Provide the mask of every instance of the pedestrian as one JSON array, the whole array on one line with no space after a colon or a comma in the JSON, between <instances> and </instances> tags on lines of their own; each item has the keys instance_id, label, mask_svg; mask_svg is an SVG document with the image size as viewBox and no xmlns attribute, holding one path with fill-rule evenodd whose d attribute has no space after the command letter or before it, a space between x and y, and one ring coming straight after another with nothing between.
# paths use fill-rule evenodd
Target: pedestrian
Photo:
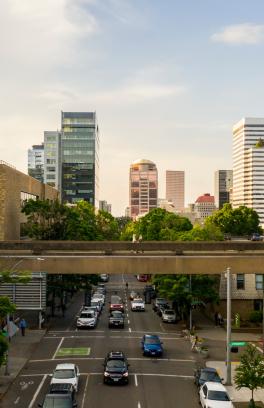
<instances>
[{"instance_id":1,"label":"pedestrian","mask_svg":"<svg viewBox=\"0 0 264 408\"><path fill-rule=\"evenodd\" d=\"M223 322L223 318L220 312L218 314L218 322L219 326L222 326L224 321Z\"/></svg>"},{"instance_id":2,"label":"pedestrian","mask_svg":"<svg viewBox=\"0 0 264 408\"><path fill-rule=\"evenodd\" d=\"M218 321L219 323L218 316L218 312L215 312L214 316L215 322L215 326L218 326Z\"/></svg>"},{"instance_id":3,"label":"pedestrian","mask_svg":"<svg viewBox=\"0 0 264 408\"><path fill-rule=\"evenodd\" d=\"M26 322L24 318L22 318L19 323L19 327L21 330L22 337L23 336L25 336L25 330L27 326Z\"/></svg>"},{"instance_id":4,"label":"pedestrian","mask_svg":"<svg viewBox=\"0 0 264 408\"><path fill-rule=\"evenodd\" d=\"M192 350L194 350L198 340L198 336L196 336L198 335L194 336L192 343L191 351Z\"/></svg>"},{"instance_id":5,"label":"pedestrian","mask_svg":"<svg viewBox=\"0 0 264 408\"><path fill-rule=\"evenodd\" d=\"M126 290L128 290L128 282L126 282Z\"/></svg>"}]
</instances>

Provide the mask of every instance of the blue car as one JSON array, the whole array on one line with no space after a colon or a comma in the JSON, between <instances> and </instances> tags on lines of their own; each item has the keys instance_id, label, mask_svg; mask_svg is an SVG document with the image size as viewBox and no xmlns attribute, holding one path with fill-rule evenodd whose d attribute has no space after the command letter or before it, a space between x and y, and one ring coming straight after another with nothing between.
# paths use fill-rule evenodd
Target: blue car
<instances>
[{"instance_id":1,"label":"blue car","mask_svg":"<svg viewBox=\"0 0 264 408\"><path fill-rule=\"evenodd\" d=\"M162 342L160 340L159 336L150 334L147 334L143 336L141 343L142 351L143 351L143 355L150 356L162 356L163 352Z\"/></svg>"}]
</instances>

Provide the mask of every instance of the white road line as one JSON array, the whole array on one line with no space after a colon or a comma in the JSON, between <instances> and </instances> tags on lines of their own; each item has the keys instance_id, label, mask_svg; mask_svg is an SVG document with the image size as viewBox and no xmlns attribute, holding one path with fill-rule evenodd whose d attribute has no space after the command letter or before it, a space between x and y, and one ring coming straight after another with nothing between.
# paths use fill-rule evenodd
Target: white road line
<instances>
[{"instance_id":1,"label":"white road line","mask_svg":"<svg viewBox=\"0 0 264 408\"><path fill-rule=\"evenodd\" d=\"M122 283L125 283L124 274L122 274Z\"/></svg>"},{"instance_id":2,"label":"white road line","mask_svg":"<svg viewBox=\"0 0 264 408\"><path fill-rule=\"evenodd\" d=\"M40 391L47 377L47 374L45 374L42 379L33 397L29 406L28 407L28 408L32 408L34 405Z\"/></svg>"},{"instance_id":3,"label":"white road line","mask_svg":"<svg viewBox=\"0 0 264 408\"><path fill-rule=\"evenodd\" d=\"M72 338L77 339L83 339L96 338L100 339L98 338L104 338L107 336L66 336L60 337L62 336L57 336L55 337L45 337L48 339L61 339L59 338L66 339Z\"/></svg>"},{"instance_id":4,"label":"white road line","mask_svg":"<svg viewBox=\"0 0 264 408\"><path fill-rule=\"evenodd\" d=\"M156 332L155 330L155 334L168 335L173 335L179 337L181 337L183 340L182 334L175 332ZM75 333L75 330L70 331L68 332L64 330L62 331L57 330L59 331L49 331L48 334L61 333L66 333L68 334L72 332L73 333ZM134 333L152 334L152 332L146 331L134 331ZM105 331L103 330L93 330L92 333L105 333ZM89 334L86 331L85 336ZM44 339L50 337L45 336ZM125 333L126 333L126 331L122 331Z\"/></svg>"},{"instance_id":5,"label":"white road line","mask_svg":"<svg viewBox=\"0 0 264 408\"><path fill-rule=\"evenodd\" d=\"M73 333L77 330L68 330L70 331L66 330L52 330L48 331L49 334L56 333L68 333L73 332ZM93 330L93 333L104 333L104 330Z\"/></svg>"},{"instance_id":6,"label":"white road line","mask_svg":"<svg viewBox=\"0 0 264 408\"><path fill-rule=\"evenodd\" d=\"M189 375L184 375L170 374L166 374L150 373L137 373L138 376L147 376L160 377L181 378L192 379L193 381L193 375L187 376Z\"/></svg>"},{"instance_id":7,"label":"white road line","mask_svg":"<svg viewBox=\"0 0 264 408\"><path fill-rule=\"evenodd\" d=\"M18 404L20 399L20 397L16 397L18 398L14 401L14 404Z\"/></svg>"},{"instance_id":8,"label":"white road line","mask_svg":"<svg viewBox=\"0 0 264 408\"><path fill-rule=\"evenodd\" d=\"M141 408L141 405L140 400L137 405L137 408Z\"/></svg>"},{"instance_id":9,"label":"white road line","mask_svg":"<svg viewBox=\"0 0 264 408\"><path fill-rule=\"evenodd\" d=\"M130 320L128 320L128 324L130 324Z\"/></svg>"},{"instance_id":10,"label":"white road line","mask_svg":"<svg viewBox=\"0 0 264 408\"><path fill-rule=\"evenodd\" d=\"M129 332L131 332L132 331L130 327L129 328Z\"/></svg>"},{"instance_id":11,"label":"white road line","mask_svg":"<svg viewBox=\"0 0 264 408\"><path fill-rule=\"evenodd\" d=\"M65 357L56 358L55 361L68 360L77 360L81 361L90 360L88 361L97 360L104 360L104 357L83 357L79 356L69 357L63 356ZM174 362L189 362L194 363L196 359L185 359L165 358L155 358L154 356L155 361ZM132 361L139 361L152 362L153 359L145 357L131 357L127 358ZM35 359L33 360L29 360L30 364L31 363L45 362L54 361L54 359Z\"/></svg>"},{"instance_id":12,"label":"white road line","mask_svg":"<svg viewBox=\"0 0 264 408\"><path fill-rule=\"evenodd\" d=\"M134 375L135 381L135 385L137 388L138 385L137 374Z\"/></svg>"},{"instance_id":13,"label":"white road line","mask_svg":"<svg viewBox=\"0 0 264 408\"><path fill-rule=\"evenodd\" d=\"M193 375L188 376L188 375L169 374L149 373L129 373L132 375L140 376L157 377L180 378L189 379L193 380ZM33 398L36 396L37 398L37 392L38 394L45 380L51 373L44 373L46 374L40 373L42 374L24 374L19 377L43 377L44 375L44 380L42 380ZM80 373L81 376L92 376L90 375L98 376L102 376L102 372L91 372L87 373ZM28 408L32 408L32 405L30 405ZM31 403L34 401L32 399Z\"/></svg>"},{"instance_id":14,"label":"white road line","mask_svg":"<svg viewBox=\"0 0 264 408\"><path fill-rule=\"evenodd\" d=\"M62 337L60 342L59 343L59 344L52 358L52 360L54 360L59 349L60 349L61 345L64 340L64 337Z\"/></svg>"},{"instance_id":15,"label":"white road line","mask_svg":"<svg viewBox=\"0 0 264 408\"><path fill-rule=\"evenodd\" d=\"M83 396L81 407L82 408L84 408L84 406L86 395L87 387L89 379L89 375L88 373L86 380L85 387L84 391Z\"/></svg>"}]
</instances>

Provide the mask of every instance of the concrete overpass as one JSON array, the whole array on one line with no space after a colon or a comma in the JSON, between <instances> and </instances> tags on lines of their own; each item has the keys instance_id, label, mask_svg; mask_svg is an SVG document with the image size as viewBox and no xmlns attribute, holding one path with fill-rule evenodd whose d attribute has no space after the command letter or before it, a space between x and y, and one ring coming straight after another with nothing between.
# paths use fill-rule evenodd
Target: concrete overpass
<instances>
[{"instance_id":1,"label":"concrete overpass","mask_svg":"<svg viewBox=\"0 0 264 408\"><path fill-rule=\"evenodd\" d=\"M43 271L53 274L70 274L74 273L83 274L101 273L114 274L122 273L127 274L220 274L230 267L233 273L242 273L249 274L253 273L264 274L264 243L247 241L195 242L150 241L137 244L126 241L30 241L0 241L0 262L3 267L8 267L19 270Z\"/></svg>"}]
</instances>

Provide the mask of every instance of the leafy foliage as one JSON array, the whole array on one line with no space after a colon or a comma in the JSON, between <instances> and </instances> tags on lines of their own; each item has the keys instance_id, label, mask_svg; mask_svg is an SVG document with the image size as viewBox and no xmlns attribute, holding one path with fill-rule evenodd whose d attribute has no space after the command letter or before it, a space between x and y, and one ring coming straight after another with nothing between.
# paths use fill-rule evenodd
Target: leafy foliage
<instances>
[{"instance_id":1,"label":"leafy foliage","mask_svg":"<svg viewBox=\"0 0 264 408\"><path fill-rule=\"evenodd\" d=\"M99 211L96 217L96 220L98 232L98 239L103 240L119 240L119 228L117 220L109 213L104 211Z\"/></svg>"},{"instance_id":2,"label":"leafy foliage","mask_svg":"<svg viewBox=\"0 0 264 408\"><path fill-rule=\"evenodd\" d=\"M253 405L254 407L254 391L259 388L264 388L264 359L253 345L249 344L244 352L241 356L240 362L239 366L235 369L235 376L234 378L237 390L243 387L249 388L251 391Z\"/></svg>"},{"instance_id":3,"label":"leafy foliage","mask_svg":"<svg viewBox=\"0 0 264 408\"><path fill-rule=\"evenodd\" d=\"M7 341L2 334L1 336L0 334L0 367L2 366L5 359L5 353L6 353L8 349L8 345Z\"/></svg>"},{"instance_id":4,"label":"leafy foliage","mask_svg":"<svg viewBox=\"0 0 264 408\"><path fill-rule=\"evenodd\" d=\"M7 314L12 314L15 312L16 308L16 307L10 300L7 296L0 296L0 319L6 318Z\"/></svg>"},{"instance_id":5,"label":"leafy foliage","mask_svg":"<svg viewBox=\"0 0 264 408\"><path fill-rule=\"evenodd\" d=\"M254 232L262 233L262 230L259 224L259 217L256 211L252 209L245 206L241 206L237 208L233 209L231 204L225 204L222 209L218 210L214 214L207 218L205 223L207 227L208 226L213 225L217 227L224 233L229 233L233 235L248 235Z\"/></svg>"}]
</instances>

